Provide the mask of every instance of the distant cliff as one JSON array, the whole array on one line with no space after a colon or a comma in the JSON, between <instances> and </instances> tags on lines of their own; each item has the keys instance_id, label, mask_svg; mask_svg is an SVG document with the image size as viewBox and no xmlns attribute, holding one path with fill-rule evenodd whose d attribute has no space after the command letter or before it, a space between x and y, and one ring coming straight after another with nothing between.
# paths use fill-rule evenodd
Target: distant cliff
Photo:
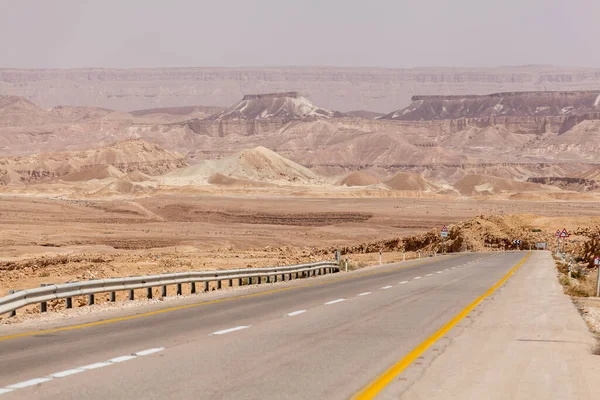
<instances>
[{"instance_id":1,"label":"distant cliff","mask_svg":"<svg viewBox=\"0 0 600 400\"><path fill-rule=\"evenodd\" d=\"M0 69L0 94L23 96L44 108L66 104L100 107L124 111L195 105L230 106L248 93L261 93L298 91L322 107L341 111L360 110L386 112L408 106L412 95L467 94L484 94L496 92L561 90L600 90L600 69L564 68L544 66L466 69L454 68L425 68L403 69L312 67L260 68L177 68L155 69L108 69L36 70Z\"/></svg>"},{"instance_id":2,"label":"distant cliff","mask_svg":"<svg viewBox=\"0 0 600 400\"><path fill-rule=\"evenodd\" d=\"M441 120L471 118L510 117L545 117L579 115L591 112L600 112L600 91L545 91L543 92L522 92L496 93L487 95L449 96L413 96L411 105L405 108L381 117L381 119L389 119L415 121L422 120Z\"/></svg>"}]
</instances>

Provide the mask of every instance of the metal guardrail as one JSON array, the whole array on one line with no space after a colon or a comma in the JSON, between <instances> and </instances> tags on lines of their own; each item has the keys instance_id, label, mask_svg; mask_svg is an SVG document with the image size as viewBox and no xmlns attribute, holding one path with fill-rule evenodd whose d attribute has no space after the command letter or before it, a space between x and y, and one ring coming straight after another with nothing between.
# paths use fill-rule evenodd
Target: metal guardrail
<instances>
[{"instance_id":1,"label":"metal guardrail","mask_svg":"<svg viewBox=\"0 0 600 400\"><path fill-rule=\"evenodd\" d=\"M242 286L245 278L247 286L253 284L255 278L258 285L266 277L267 283L271 282L284 281L287 274L288 280L332 273L339 272L339 265L332 261L277 267L228 270L174 273L122 278L117 278L60 284L53 284L31 289L17 291L5 297L0 298L0 315L10 312L13 317L18 309L34 304L40 304L41 311L46 312L46 302L59 299L66 299L66 308L72 308L72 298L78 296L88 296L88 305L94 304L95 300L94 295L101 293L110 293L110 302L116 301L116 291L129 291L129 301L134 299L134 290L147 288L147 298L152 298L152 289L156 287L162 287L162 296L166 297L166 289L168 285L177 285L177 294L182 295L182 284L190 284L190 293L196 293L196 283L204 282L204 291L209 291L209 282L217 282L217 289L222 288L222 281L228 281L229 286L233 286L233 280L238 279L238 286Z\"/></svg>"}]
</instances>

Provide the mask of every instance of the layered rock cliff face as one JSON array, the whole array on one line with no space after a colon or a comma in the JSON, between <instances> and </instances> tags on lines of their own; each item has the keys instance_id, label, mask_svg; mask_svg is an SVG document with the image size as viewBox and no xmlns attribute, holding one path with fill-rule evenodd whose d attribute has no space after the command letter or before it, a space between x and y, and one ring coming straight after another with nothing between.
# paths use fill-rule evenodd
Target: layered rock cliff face
<instances>
[{"instance_id":1,"label":"layered rock cliff face","mask_svg":"<svg viewBox=\"0 0 600 400\"><path fill-rule=\"evenodd\" d=\"M451 125L458 131L471 127L481 128L500 125L512 132L519 133L564 133L579 123L585 120L596 119L600 118L600 91L570 91L568 92L526 92L496 93L488 95L448 96L413 96L411 105L405 108L380 117L381 120L407 121L452 121Z\"/></svg>"},{"instance_id":2,"label":"layered rock cliff face","mask_svg":"<svg viewBox=\"0 0 600 400\"><path fill-rule=\"evenodd\" d=\"M239 100L245 94L290 91L299 91L317 103L328 108L342 111L361 110L385 112L408 106L412 95L467 94L482 94L511 91L586 90L600 89L600 69L584 69L541 66L476 69L434 68L394 69L370 68L296 67L282 68L180 68L158 69L97 69L39 70L0 69L0 93L22 96L45 108L61 104L93 106L125 111L162 107L171 107L197 104L228 106Z\"/></svg>"}]
</instances>

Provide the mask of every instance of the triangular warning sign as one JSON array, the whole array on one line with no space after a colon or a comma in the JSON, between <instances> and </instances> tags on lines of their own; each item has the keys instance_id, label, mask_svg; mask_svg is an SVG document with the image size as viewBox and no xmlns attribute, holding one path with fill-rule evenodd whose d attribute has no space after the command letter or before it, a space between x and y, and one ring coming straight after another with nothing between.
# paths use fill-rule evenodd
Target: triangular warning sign
<instances>
[{"instance_id":1,"label":"triangular warning sign","mask_svg":"<svg viewBox=\"0 0 600 400\"><path fill-rule=\"evenodd\" d=\"M568 232L566 231L566 227L560 234L560 236L564 238L569 236Z\"/></svg>"},{"instance_id":2,"label":"triangular warning sign","mask_svg":"<svg viewBox=\"0 0 600 400\"><path fill-rule=\"evenodd\" d=\"M557 230L555 234L555 237L560 237L561 233L560 230Z\"/></svg>"},{"instance_id":3,"label":"triangular warning sign","mask_svg":"<svg viewBox=\"0 0 600 400\"><path fill-rule=\"evenodd\" d=\"M448 230L446 226L443 226L442 231L443 232L448 232Z\"/></svg>"}]
</instances>

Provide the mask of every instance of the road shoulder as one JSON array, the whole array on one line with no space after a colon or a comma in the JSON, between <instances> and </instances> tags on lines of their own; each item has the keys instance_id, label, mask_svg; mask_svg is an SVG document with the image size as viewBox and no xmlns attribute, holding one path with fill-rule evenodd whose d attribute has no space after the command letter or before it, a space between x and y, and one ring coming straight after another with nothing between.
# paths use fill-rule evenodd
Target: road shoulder
<instances>
[{"instance_id":1,"label":"road shoulder","mask_svg":"<svg viewBox=\"0 0 600 400\"><path fill-rule=\"evenodd\" d=\"M595 398L600 392L600 381L596 378L600 372L600 358L590 352L596 341L569 297L564 294L557 280L554 265L549 253L534 252L523 267L499 290L474 311L467 322L450 337L448 345L443 347L438 356L431 352L424 354L423 361L432 360L427 366L417 365L411 366L406 374L384 391L382 398L423 399L580 399Z\"/></svg>"}]
</instances>

